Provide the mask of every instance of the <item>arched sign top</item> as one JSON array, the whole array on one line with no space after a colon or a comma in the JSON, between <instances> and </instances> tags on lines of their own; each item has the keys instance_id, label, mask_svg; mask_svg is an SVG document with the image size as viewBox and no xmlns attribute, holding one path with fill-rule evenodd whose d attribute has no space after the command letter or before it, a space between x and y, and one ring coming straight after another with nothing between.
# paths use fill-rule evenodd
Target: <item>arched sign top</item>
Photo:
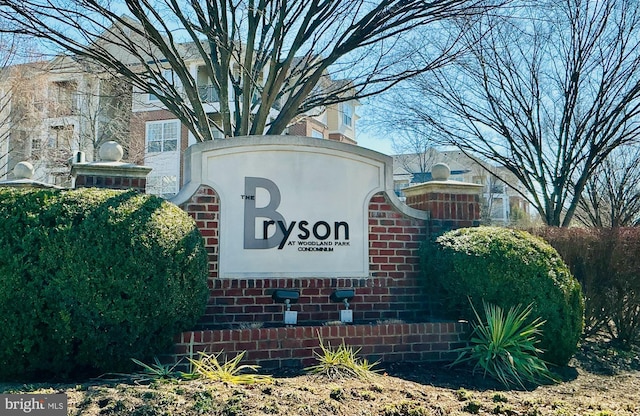
<instances>
[{"instance_id":1,"label":"arched sign top","mask_svg":"<svg viewBox=\"0 0 640 416\"><path fill-rule=\"evenodd\" d=\"M406 214L425 219L426 213L414 210L401 203L393 193L392 158L383 154L352 145L306 137L284 136L251 136L196 144L187 149L185 156L185 186L172 201L177 204L185 203L202 184L212 187L220 197L220 232L219 277L224 278L255 277L367 277L369 272L368 257L368 205L372 195L385 191L389 200Z\"/></svg>"}]
</instances>

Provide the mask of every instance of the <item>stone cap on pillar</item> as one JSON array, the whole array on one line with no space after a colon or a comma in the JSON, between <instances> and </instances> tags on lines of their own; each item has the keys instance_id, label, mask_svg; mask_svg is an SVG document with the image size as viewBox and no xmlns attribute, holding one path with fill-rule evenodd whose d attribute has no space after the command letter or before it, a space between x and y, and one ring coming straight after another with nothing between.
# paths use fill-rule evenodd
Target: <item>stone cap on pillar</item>
<instances>
[{"instance_id":1,"label":"stone cap on pillar","mask_svg":"<svg viewBox=\"0 0 640 416\"><path fill-rule=\"evenodd\" d=\"M73 177L80 175L114 177L122 177L145 178L152 169L146 166L141 166L130 163L121 162L123 155L123 149L116 141L108 141L101 145L99 152L100 161L96 162L81 163L73 164L71 171Z\"/></svg>"},{"instance_id":2,"label":"stone cap on pillar","mask_svg":"<svg viewBox=\"0 0 640 416\"><path fill-rule=\"evenodd\" d=\"M123 155L123 150L121 146L114 141L108 141L101 145L99 152L100 161L96 162L82 163L77 163L72 165L71 174L75 181L76 187L95 187L115 189L136 189L143 192L146 184L146 178L152 168L129 163L121 162Z\"/></svg>"},{"instance_id":3,"label":"stone cap on pillar","mask_svg":"<svg viewBox=\"0 0 640 416\"><path fill-rule=\"evenodd\" d=\"M407 198L414 196L432 193L443 193L457 195L480 195L483 193L484 185L455 181L449 179L450 174L450 170L449 166L443 163L437 163L432 168L432 180L427 182L411 186L401 189Z\"/></svg>"},{"instance_id":4,"label":"stone cap on pillar","mask_svg":"<svg viewBox=\"0 0 640 416\"><path fill-rule=\"evenodd\" d=\"M16 164L13 170L13 175L15 179L12 180L0 181L0 186L4 186L22 188L41 188L62 189L61 187L43 182L32 180L34 173L34 168L31 163L24 161Z\"/></svg>"}]
</instances>

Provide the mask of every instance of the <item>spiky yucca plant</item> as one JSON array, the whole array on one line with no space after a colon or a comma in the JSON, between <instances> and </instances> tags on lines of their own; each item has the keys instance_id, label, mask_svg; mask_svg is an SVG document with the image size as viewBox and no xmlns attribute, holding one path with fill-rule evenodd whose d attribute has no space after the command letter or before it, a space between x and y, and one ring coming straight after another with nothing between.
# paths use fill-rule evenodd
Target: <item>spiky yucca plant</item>
<instances>
[{"instance_id":1,"label":"spiky yucca plant","mask_svg":"<svg viewBox=\"0 0 640 416\"><path fill-rule=\"evenodd\" d=\"M132 361L143 368L143 372L141 375L147 378L152 379L165 379L179 378L182 374L176 370L177 366L179 365L181 360L177 363L171 364L162 364L158 357L154 357L154 364L147 364L141 361L134 358L131 358Z\"/></svg>"},{"instance_id":2,"label":"spiky yucca plant","mask_svg":"<svg viewBox=\"0 0 640 416\"><path fill-rule=\"evenodd\" d=\"M501 307L483 302L486 321L482 320L474 306L472 306L477 322L471 323L473 330L468 346L458 349L459 355L451 366L466 362L475 363L474 370L482 369L485 376L488 375L497 380L507 387L516 386L525 388L524 383L539 384L544 381L555 381L545 362L538 355L543 352L536 345L542 332L541 328L545 323L539 318L529 321L532 304L523 309L521 305L511 308L505 313Z\"/></svg>"}]
</instances>

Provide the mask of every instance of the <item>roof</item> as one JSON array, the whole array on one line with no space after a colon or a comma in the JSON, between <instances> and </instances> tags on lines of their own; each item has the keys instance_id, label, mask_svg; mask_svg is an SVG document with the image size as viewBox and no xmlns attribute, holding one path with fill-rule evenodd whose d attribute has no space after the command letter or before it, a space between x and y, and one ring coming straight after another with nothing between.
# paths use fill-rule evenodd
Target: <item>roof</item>
<instances>
[{"instance_id":1,"label":"roof","mask_svg":"<svg viewBox=\"0 0 640 416\"><path fill-rule=\"evenodd\" d=\"M450 168L452 172L459 171L468 171L471 166L477 163L459 151L439 151L433 148L429 148L425 153L415 153L401 154L392 156L394 160L394 174L417 174L430 172L430 167L438 163L446 163Z\"/></svg>"}]
</instances>

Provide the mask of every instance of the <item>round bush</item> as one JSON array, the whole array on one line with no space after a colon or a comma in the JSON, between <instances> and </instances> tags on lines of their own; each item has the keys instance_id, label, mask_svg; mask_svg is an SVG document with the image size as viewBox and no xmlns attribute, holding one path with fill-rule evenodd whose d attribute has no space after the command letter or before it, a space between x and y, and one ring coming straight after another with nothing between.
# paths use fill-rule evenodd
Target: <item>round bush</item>
<instances>
[{"instance_id":1,"label":"round bush","mask_svg":"<svg viewBox=\"0 0 640 416\"><path fill-rule=\"evenodd\" d=\"M541 239L522 231L493 227L480 227L451 231L437 238L434 244L426 244L424 252L424 269L428 285L439 292L445 309L456 318L473 319L469 299L479 308L482 301L498 305L505 309L519 305L533 305L532 318L539 317L547 322L541 327L543 334L539 347L545 351L543 359L557 365L566 365L575 352L583 327L584 303L580 286L555 250Z\"/></svg>"},{"instance_id":2,"label":"round bush","mask_svg":"<svg viewBox=\"0 0 640 416\"><path fill-rule=\"evenodd\" d=\"M4 379L55 376L64 377L122 371L131 368L131 357L145 360L170 348L175 334L192 326L203 313L207 298L207 257L201 236L192 219L176 206L156 197L130 192L90 189L64 191L56 190L23 190L0 187L0 377Z\"/></svg>"}]
</instances>

